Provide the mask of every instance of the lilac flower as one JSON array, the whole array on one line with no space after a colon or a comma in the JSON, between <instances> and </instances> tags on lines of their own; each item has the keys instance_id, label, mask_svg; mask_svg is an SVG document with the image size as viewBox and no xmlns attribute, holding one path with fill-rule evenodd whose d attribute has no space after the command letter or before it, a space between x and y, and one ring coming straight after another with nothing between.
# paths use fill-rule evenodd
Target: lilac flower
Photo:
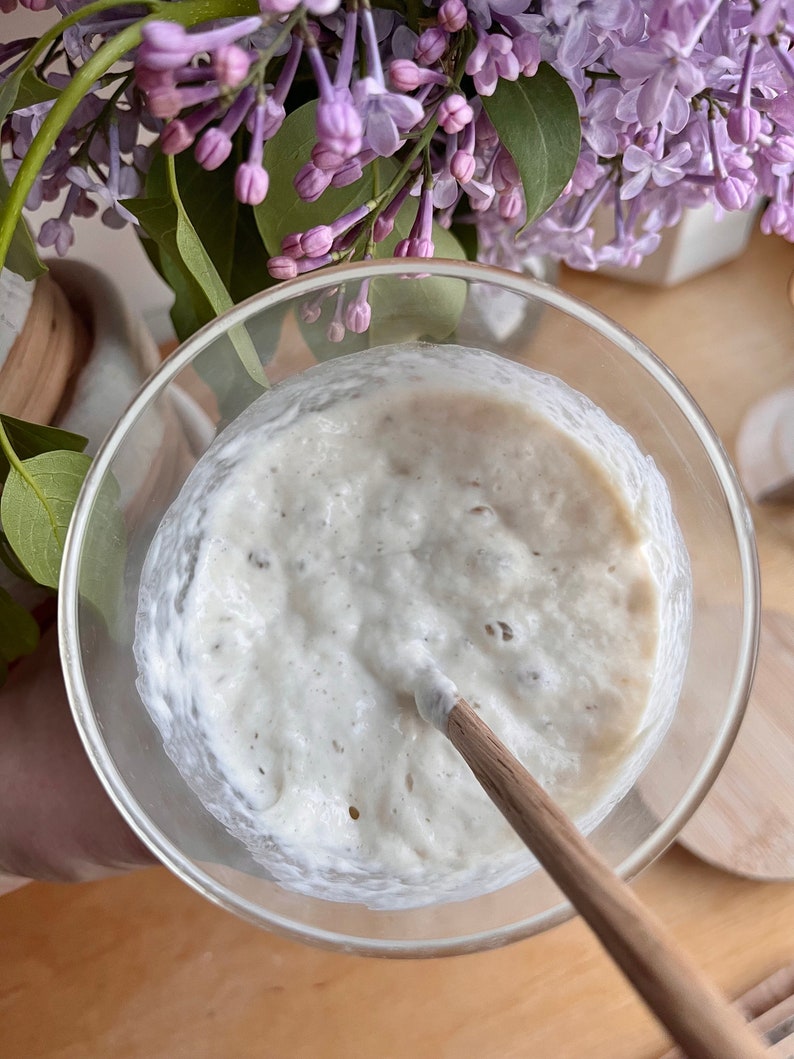
<instances>
[{"instance_id":1,"label":"lilac flower","mask_svg":"<svg viewBox=\"0 0 794 1059\"><path fill-rule=\"evenodd\" d=\"M614 157L618 152L618 131L620 124L616 118L617 107L622 98L622 94L619 89L607 87L592 91L581 115L582 135L587 144L601 157Z\"/></svg>"},{"instance_id":2,"label":"lilac flower","mask_svg":"<svg viewBox=\"0 0 794 1059\"><path fill-rule=\"evenodd\" d=\"M511 39L501 34L484 35L483 33L468 59L466 65L466 73L473 77L475 87L479 95L489 96L494 93L498 79L516 80L520 72L519 61L513 53Z\"/></svg>"},{"instance_id":3,"label":"lilac flower","mask_svg":"<svg viewBox=\"0 0 794 1059\"><path fill-rule=\"evenodd\" d=\"M690 145L686 142L676 145L663 159L656 159L650 152L635 145L629 146L623 155L623 168L634 175L624 181L620 189L620 198L624 200L633 199L644 189L651 179L658 187L666 187L681 179L683 175L682 166L691 158L692 150Z\"/></svg>"},{"instance_id":4,"label":"lilac flower","mask_svg":"<svg viewBox=\"0 0 794 1059\"><path fill-rule=\"evenodd\" d=\"M671 107L675 107L679 99L687 102L705 86L704 75L695 62L682 56L678 42L670 33L662 32L655 40L627 48L615 50L612 57L612 66L632 88L631 82L636 82L640 89L636 100L637 118L644 127L651 127L664 120Z\"/></svg>"},{"instance_id":5,"label":"lilac flower","mask_svg":"<svg viewBox=\"0 0 794 1059\"><path fill-rule=\"evenodd\" d=\"M394 154L406 133L415 127L424 118L424 108L412 97L399 93L390 92L373 77L365 77L355 83L353 91L355 101L362 116L364 134L370 146L379 156L388 157Z\"/></svg>"}]
</instances>

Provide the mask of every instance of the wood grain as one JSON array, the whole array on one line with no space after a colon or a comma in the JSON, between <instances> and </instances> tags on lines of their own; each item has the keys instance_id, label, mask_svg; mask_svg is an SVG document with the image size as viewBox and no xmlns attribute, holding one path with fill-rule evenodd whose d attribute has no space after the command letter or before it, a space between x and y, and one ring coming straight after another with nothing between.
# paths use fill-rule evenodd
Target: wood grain
<instances>
[{"instance_id":1,"label":"wood grain","mask_svg":"<svg viewBox=\"0 0 794 1059\"><path fill-rule=\"evenodd\" d=\"M603 954L581 919L502 950L451 959L410 962L373 960L312 949L260 932L204 901L161 868L77 887L35 883L0 900L0 1056L4 1059L408 1059L657 1059L667 1049L666 1036ZM742 414L756 399L794 379L794 317L785 289L794 265L794 248L780 240L757 236L744 258L673 290L644 289L594 275L563 273L562 285L636 333L676 371L700 403L731 452ZM756 882L727 875L675 847L636 882L636 891L723 990L736 997L794 958L794 884ZM755 509L766 607L794 614L794 509Z\"/></svg>"},{"instance_id":2,"label":"wood grain","mask_svg":"<svg viewBox=\"0 0 794 1059\"><path fill-rule=\"evenodd\" d=\"M571 821L463 698L458 700L448 716L448 737L472 770L473 774L505 818L581 915L646 1004L691 1059L765 1059L765 1048L737 1010L732 1008L697 967L672 940L656 917L641 903L634 892L613 873Z\"/></svg>"}]
</instances>

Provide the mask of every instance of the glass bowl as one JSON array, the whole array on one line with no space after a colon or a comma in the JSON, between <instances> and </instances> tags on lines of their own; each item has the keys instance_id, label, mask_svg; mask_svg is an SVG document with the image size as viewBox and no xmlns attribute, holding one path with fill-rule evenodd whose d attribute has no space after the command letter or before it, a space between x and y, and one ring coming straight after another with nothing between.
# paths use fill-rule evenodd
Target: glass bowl
<instances>
[{"instance_id":1,"label":"glass bowl","mask_svg":"<svg viewBox=\"0 0 794 1059\"><path fill-rule=\"evenodd\" d=\"M341 266L279 284L214 320L176 351L144 386L102 446L86 478L69 531L61 581L59 627L65 678L76 722L93 765L121 814L160 860L200 894L255 923L301 940L348 951L389 956L433 956L492 948L544 930L568 918L573 911L542 870L478 898L397 911L377 910L300 895L279 886L198 800L164 752L160 735L137 693L132 643L140 573L152 536L194 464L220 430L263 392L240 359L275 382L327 358L415 338L489 350L556 376L588 396L629 433L665 476L693 569L693 616L690 649L676 711L667 733L634 786L590 835L592 843L623 878L633 878L670 844L712 786L736 735L751 686L758 636L759 582L752 524L733 469L717 437L684 387L636 338L599 313L561 291L517 274L465 262L393 260ZM345 300L355 297L363 281L371 281L372 323L368 334L326 335Z\"/></svg>"}]
</instances>

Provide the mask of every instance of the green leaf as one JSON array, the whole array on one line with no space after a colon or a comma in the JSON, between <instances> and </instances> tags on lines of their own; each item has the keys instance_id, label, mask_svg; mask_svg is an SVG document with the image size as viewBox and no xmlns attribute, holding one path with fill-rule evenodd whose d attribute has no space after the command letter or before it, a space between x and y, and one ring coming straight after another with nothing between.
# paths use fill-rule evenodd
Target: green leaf
<instances>
[{"instance_id":1,"label":"green leaf","mask_svg":"<svg viewBox=\"0 0 794 1059\"><path fill-rule=\"evenodd\" d=\"M502 142L514 160L521 178L527 207L527 226L542 215L557 199L570 178L579 155L581 144L581 127L576 100L567 82L549 64L541 63L536 74L531 78L521 75L515 82L500 78L492 97L482 97L482 103Z\"/></svg>"},{"instance_id":2,"label":"green leaf","mask_svg":"<svg viewBox=\"0 0 794 1059\"><path fill-rule=\"evenodd\" d=\"M4 588L0 587L0 662L9 663L22 656L31 654L35 649L39 641L39 627L32 615L14 599ZM2 671L0 671L0 684L4 678Z\"/></svg>"},{"instance_id":3,"label":"green leaf","mask_svg":"<svg viewBox=\"0 0 794 1059\"><path fill-rule=\"evenodd\" d=\"M0 84L0 126L13 110L21 109L57 97L60 92L38 78L33 71L22 71L11 75ZM21 218L14 233L4 267L28 280L33 280L47 271L40 260L26 224ZM0 214L8 196L9 185L2 167L0 165Z\"/></svg>"},{"instance_id":4,"label":"green leaf","mask_svg":"<svg viewBox=\"0 0 794 1059\"><path fill-rule=\"evenodd\" d=\"M303 231L320 224L329 224L372 197L372 174L369 167L359 180L345 188L329 187L316 202L308 203L300 199L294 186L294 178L301 167L310 160L311 149L316 141L315 115L317 103L313 100L288 115L280 130L265 146L264 164L270 174L270 187L265 201L254 209L259 230L269 254L273 256L281 254L282 239L289 234ZM388 180L396 169L383 166L384 179Z\"/></svg>"},{"instance_id":5,"label":"green leaf","mask_svg":"<svg viewBox=\"0 0 794 1059\"><path fill-rule=\"evenodd\" d=\"M161 163L165 168L168 195L149 197L147 184L147 197L125 200L125 204L138 218L146 233L157 245L162 258L167 257L183 276L189 288L194 307L201 314L202 297L211 310L209 318L231 308L233 303L230 295L184 208L177 183L173 157L165 157ZM251 377L263 387L267 387L267 380L254 347L244 327L238 325L230 334L240 358ZM153 181L160 179L155 160Z\"/></svg>"},{"instance_id":6,"label":"green leaf","mask_svg":"<svg viewBox=\"0 0 794 1059\"><path fill-rule=\"evenodd\" d=\"M45 83L31 70L17 70L0 83L0 124L12 111L23 109L34 104L57 98L60 93L58 89Z\"/></svg>"},{"instance_id":7,"label":"green leaf","mask_svg":"<svg viewBox=\"0 0 794 1059\"><path fill-rule=\"evenodd\" d=\"M258 232L253 208L238 201L234 189L234 178L238 166L243 159L242 138L238 136L232 156L217 170L207 171L197 163L192 152L183 152L175 157L176 178L184 208L235 304L274 284L267 268L268 254Z\"/></svg>"},{"instance_id":8,"label":"green leaf","mask_svg":"<svg viewBox=\"0 0 794 1059\"><path fill-rule=\"evenodd\" d=\"M91 462L90 457L83 453L60 450L38 455L21 463L22 473L13 467L8 476L0 501L0 516L11 547L37 583L57 588L66 533L77 496Z\"/></svg>"},{"instance_id":9,"label":"green leaf","mask_svg":"<svg viewBox=\"0 0 794 1059\"><path fill-rule=\"evenodd\" d=\"M116 479L112 474L107 474L102 481L94 500L82 547L79 577L79 592L97 608L105 620L111 633L118 632L124 589L124 574L127 550L126 526L120 503L121 490Z\"/></svg>"},{"instance_id":10,"label":"green leaf","mask_svg":"<svg viewBox=\"0 0 794 1059\"><path fill-rule=\"evenodd\" d=\"M0 560L15 577L33 584L37 584L25 568L21 563L11 547L5 534L0 530Z\"/></svg>"},{"instance_id":11,"label":"green leaf","mask_svg":"<svg viewBox=\"0 0 794 1059\"><path fill-rule=\"evenodd\" d=\"M478 238L476 224L462 221L453 221L450 231L452 235L456 238L464 251L467 259L471 261L477 261L478 253Z\"/></svg>"},{"instance_id":12,"label":"green leaf","mask_svg":"<svg viewBox=\"0 0 794 1059\"><path fill-rule=\"evenodd\" d=\"M370 301L372 308L372 320L369 333L371 345L415 339L443 340L455 330L465 305L466 297L466 285L464 281L448 277L429 276L415 279L395 276L378 278L371 284ZM394 229L390 236L375 247L375 257L380 258L392 257L398 241L408 237L418 209L418 199L409 197L397 216ZM458 260L466 260L463 249L452 233L434 223L433 238L437 257Z\"/></svg>"},{"instance_id":13,"label":"green leaf","mask_svg":"<svg viewBox=\"0 0 794 1059\"><path fill-rule=\"evenodd\" d=\"M4 267L26 280L32 280L45 273L46 269L39 258L25 221L20 217L13 235ZM9 185L2 167L0 164L0 215L2 215L9 191Z\"/></svg>"},{"instance_id":14,"label":"green leaf","mask_svg":"<svg viewBox=\"0 0 794 1059\"><path fill-rule=\"evenodd\" d=\"M84 450L88 439L78 434L55 427L28 422L0 413L0 419L16 455L23 460L45 452L59 449L80 452ZM4 481L9 471L8 459L0 449L0 482Z\"/></svg>"},{"instance_id":15,"label":"green leaf","mask_svg":"<svg viewBox=\"0 0 794 1059\"><path fill-rule=\"evenodd\" d=\"M15 100L11 109L20 110L44 102L56 99L60 94L60 90L40 79L33 70L26 70L21 78L17 79L17 92Z\"/></svg>"}]
</instances>

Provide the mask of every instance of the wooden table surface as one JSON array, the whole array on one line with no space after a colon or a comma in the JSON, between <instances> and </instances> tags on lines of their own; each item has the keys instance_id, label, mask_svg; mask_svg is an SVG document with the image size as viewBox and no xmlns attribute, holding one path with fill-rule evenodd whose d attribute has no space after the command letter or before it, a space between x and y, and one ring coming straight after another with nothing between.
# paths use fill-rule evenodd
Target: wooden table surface
<instances>
[{"instance_id":1,"label":"wooden table surface","mask_svg":"<svg viewBox=\"0 0 794 1059\"><path fill-rule=\"evenodd\" d=\"M442 960L395 962L332 954L271 937L207 903L160 868L79 887L34 883L0 900L0 1058L8 1059L382 1059L653 1059L666 1049L664 1037L578 920L500 951ZM754 400L794 377L794 314L786 298L786 282L794 266L794 247L758 236L742 259L673 290L648 289L595 276L565 273L561 284L614 317L648 343L687 383L731 451L742 413ZM794 884L763 884L730 877L704 865L676 847L641 877L636 889L712 976L734 996L794 957ZM794 515L756 511L766 606L794 613Z\"/></svg>"}]
</instances>

